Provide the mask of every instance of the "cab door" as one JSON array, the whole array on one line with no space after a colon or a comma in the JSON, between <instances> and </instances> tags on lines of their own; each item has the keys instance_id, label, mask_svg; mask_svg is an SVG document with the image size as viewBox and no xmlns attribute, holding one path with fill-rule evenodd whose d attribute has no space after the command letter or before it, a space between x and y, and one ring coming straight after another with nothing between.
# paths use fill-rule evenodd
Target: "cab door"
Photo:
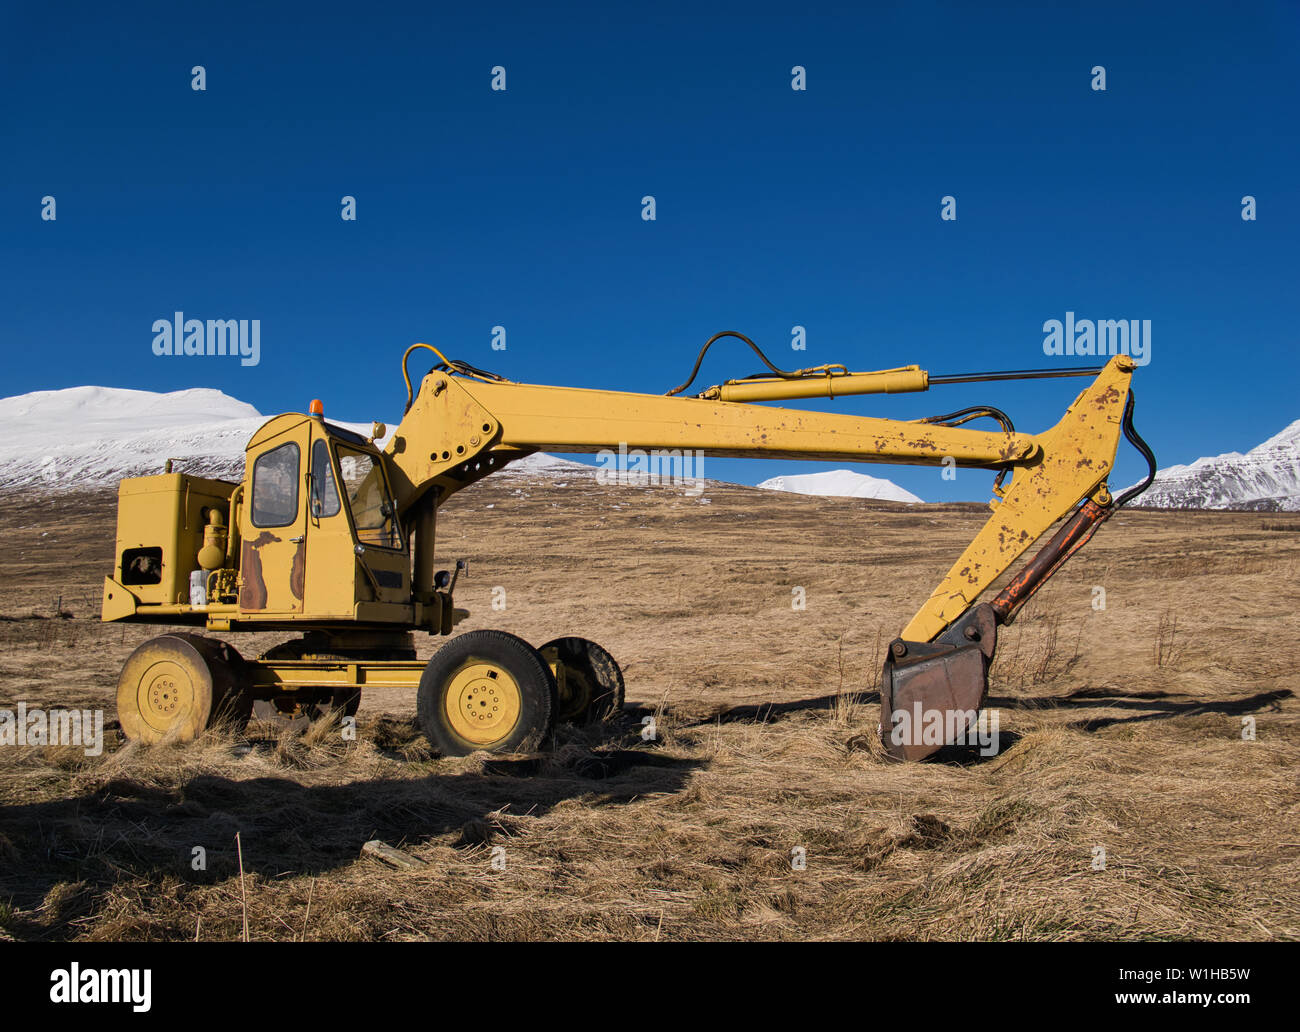
<instances>
[{"instance_id":1,"label":"cab door","mask_svg":"<svg viewBox=\"0 0 1300 1032\"><path fill-rule=\"evenodd\" d=\"M331 438L319 431L312 442L308 486L308 543L312 560L312 574L308 588L306 612L318 617L334 619L352 619L358 595L357 581L361 576L355 544L339 486Z\"/></svg>"},{"instance_id":2,"label":"cab door","mask_svg":"<svg viewBox=\"0 0 1300 1032\"><path fill-rule=\"evenodd\" d=\"M306 589L310 424L305 420L264 443L251 459L251 484L241 520L241 553L239 602L241 610L262 614L302 614Z\"/></svg>"}]
</instances>

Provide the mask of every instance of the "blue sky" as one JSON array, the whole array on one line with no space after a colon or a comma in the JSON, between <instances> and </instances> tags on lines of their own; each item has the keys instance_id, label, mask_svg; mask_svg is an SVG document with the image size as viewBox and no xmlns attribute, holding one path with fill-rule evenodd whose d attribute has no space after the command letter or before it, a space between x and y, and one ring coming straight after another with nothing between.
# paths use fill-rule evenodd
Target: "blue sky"
<instances>
[{"instance_id":1,"label":"blue sky","mask_svg":"<svg viewBox=\"0 0 1300 1032\"><path fill-rule=\"evenodd\" d=\"M1152 320L1152 360L1136 377L1139 425L1164 465L1256 444L1299 416L1296 312L1300 10L1296 4L1188 5L897 4L393 5L138 4L123 6L8 3L1 14L0 345L5 353L1 395L89 383L158 390L211 385L271 413L303 409L317 395L339 419L397 418L404 396L397 362L417 339L516 380L660 393L683 381L703 340L721 328L748 333L786 367L838 361L858 370L917 363L935 373L1045 366L1042 323L1065 316ZM936 388L924 395L841 400L836 410L903 419L994 403L1030 432L1052 425L1082 385L1081 380ZM180 309L191 317L261 319L261 363L248 369L226 358L159 358L152 353L152 323ZM986 497L990 475L970 470L945 483L934 469L866 467L931 500ZM707 475L746 482L836 465L710 460ZM719 343L701 373L701 386L758 370L743 345ZM1117 481L1137 480L1143 466L1123 447ZM791 326L807 327L807 352L790 351ZM356 222L340 219L341 196L357 198ZM957 198L957 221L940 220L942 196ZM506 67L507 91L490 90L492 66ZM1241 220L1241 197L1257 198L1258 220ZM790 89L793 65L807 68L807 91ZM207 91L191 90L192 66L206 67ZM507 350L491 350L492 326L506 326ZM1106 92L1090 89L1093 65L1106 67ZM57 221L40 219L43 196L56 197ZM640 218L645 194L657 198L657 221Z\"/></svg>"}]
</instances>

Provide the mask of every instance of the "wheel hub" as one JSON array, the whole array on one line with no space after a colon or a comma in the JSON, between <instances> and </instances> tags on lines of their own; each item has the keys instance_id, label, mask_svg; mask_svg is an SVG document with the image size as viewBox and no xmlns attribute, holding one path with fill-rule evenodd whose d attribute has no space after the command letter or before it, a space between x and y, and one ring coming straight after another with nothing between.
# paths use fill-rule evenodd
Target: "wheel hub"
<instances>
[{"instance_id":1,"label":"wheel hub","mask_svg":"<svg viewBox=\"0 0 1300 1032\"><path fill-rule=\"evenodd\" d=\"M473 661L453 676L445 696L447 719L458 736L477 745L488 745L506 738L516 725L520 714L522 696L517 683L506 670L492 663Z\"/></svg>"},{"instance_id":2,"label":"wheel hub","mask_svg":"<svg viewBox=\"0 0 1300 1032\"><path fill-rule=\"evenodd\" d=\"M178 664L169 659L153 664L139 680L139 711L146 723L157 732L164 733L192 706L194 697L194 686L189 674Z\"/></svg>"},{"instance_id":3,"label":"wheel hub","mask_svg":"<svg viewBox=\"0 0 1300 1032\"><path fill-rule=\"evenodd\" d=\"M564 671L564 681L567 690L561 706L560 719L567 721L581 721L591 703L595 693L590 682L581 670L565 666Z\"/></svg>"}]
</instances>

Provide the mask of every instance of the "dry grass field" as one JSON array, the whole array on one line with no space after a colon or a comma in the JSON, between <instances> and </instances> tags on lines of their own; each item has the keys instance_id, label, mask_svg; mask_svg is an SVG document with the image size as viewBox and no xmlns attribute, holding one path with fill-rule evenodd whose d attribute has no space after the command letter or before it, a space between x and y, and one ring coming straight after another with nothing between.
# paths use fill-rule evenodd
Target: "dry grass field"
<instances>
[{"instance_id":1,"label":"dry grass field","mask_svg":"<svg viewBox=\"0 0 1300 1032\"><path fill-rule=\"evenodd\" d=\"M414 725L414 697L376 692L363 700L356 742L325 726L295 738L258 727L181 746L125 747L110 729L102 757L67 748L0 748L0 937L21 940L241 939L265 940L378 939L1300 939L1300 515L1126 512L1113 519L1001 636L989 705L999 713L1001 750L991 757L961 751L921 765L886 764L874 739L881 653L985 518L979 506L916 506L791 496L718 485L697 499L667 488L599 488L584 483L502 476L459 494L442 512L440 555L471 559L456 598L474 614L461 628L502 627L535 643L576 632L604 644L624 666L629 704L621 722L597 730L562 728L549 750L535 756L436 758ZM112 565L112 495L0 495L0 706L112 707L117 670L135 645L163 629L98 623L99 584ZM360 851L375 837L401 849L417 864L396 870ZM232 638L251 657L279 639ZM642 718L655 716L658 741L642 741ZM490 608L493 587L506 589L506 610ZM206 871L191 868L194 847L206 849ZM806 589L806 610L791 608L793 588Z\"/></svg>"}]
</instances>

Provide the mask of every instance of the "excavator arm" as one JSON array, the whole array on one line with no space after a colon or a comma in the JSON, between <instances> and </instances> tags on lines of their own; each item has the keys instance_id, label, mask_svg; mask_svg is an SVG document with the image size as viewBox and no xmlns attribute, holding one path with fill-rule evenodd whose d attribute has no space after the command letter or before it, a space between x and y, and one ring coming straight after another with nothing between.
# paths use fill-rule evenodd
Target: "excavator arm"
<instances>
[{"instance_id":1,"label":"excavator arm","mask_svg":"<svg viewBox=\"0 0 1300 1032\"><path fill-rule=\"evenodd\" d=\"M964 741L982 706L998 630L1119 505L1106 487L1122 432L1154 462L1132 427L1131 357L1120 355L1110 359L1053 428L1039 434L969 429L959 424L993 409L967 410L933 421L902 421L759 405L764 401L927 390L931 377L917 366L858 374L833 365L785 374L766 362L776 375L730 381L694 396L654 395L514 383L447 359L426 344L410 348L429 348L442 360L408 399L408 409L386 448L398 510L415 535L413 591L417 599L433 590L432 543L435 511L451 494L523 456L542 450L577 453L627 448L666 452L698 451L717 456L957 466L998 470L992 516L891 646L881 678L882 739L890 756L919 760L946 744ZM1030 564L989 604L978 600L1054 523L1070 518ZM1006 471L1014 471L1011 485L1000 489Z\"/></svg>"}]
</instances>

